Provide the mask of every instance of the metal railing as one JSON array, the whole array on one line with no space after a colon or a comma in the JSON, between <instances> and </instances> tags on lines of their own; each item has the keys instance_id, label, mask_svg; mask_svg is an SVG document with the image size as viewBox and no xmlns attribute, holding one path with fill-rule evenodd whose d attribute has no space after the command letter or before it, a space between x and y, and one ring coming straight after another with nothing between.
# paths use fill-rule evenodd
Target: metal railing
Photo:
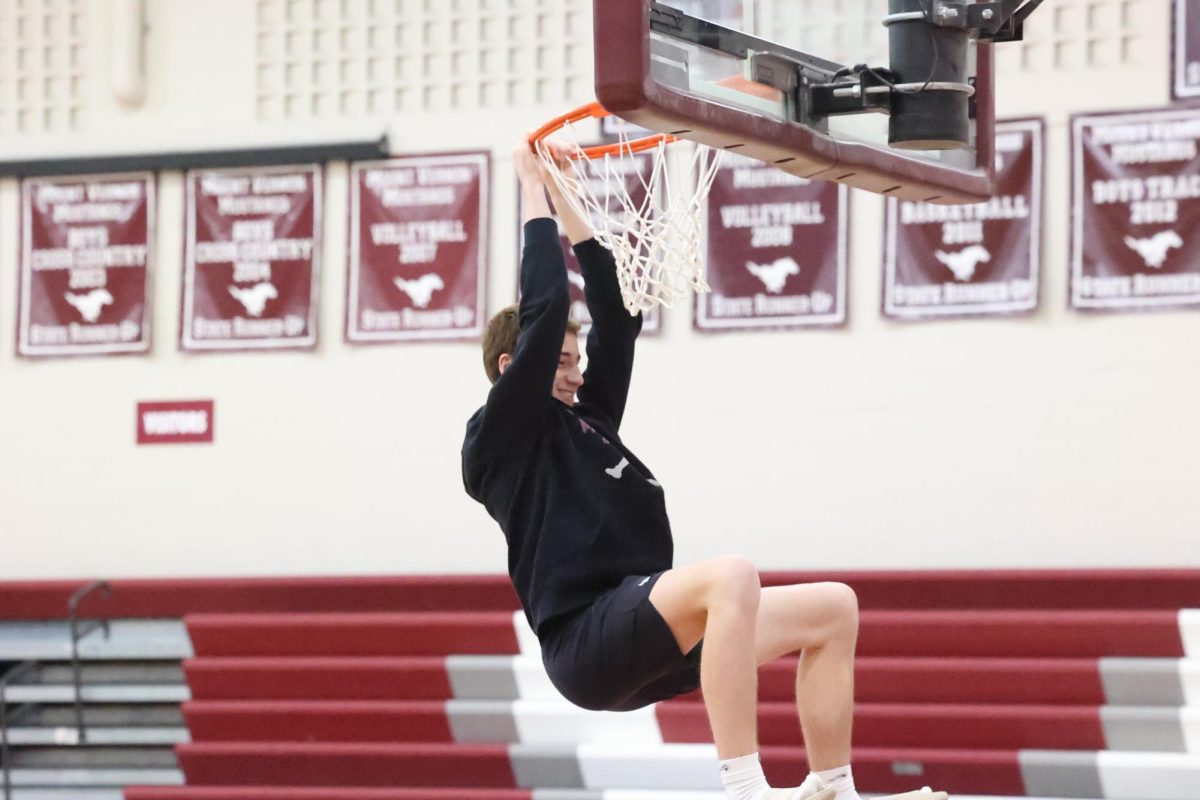
<instances>
[{"instance_id":1,"label":"metal railing","mask_svg":"<svg viewBox=\"0 0 1200 800\"><path fill-rule=\"evenodd\" d=\"M7 707L7 691L10 685L23 678L37 668L39 662L31 660L23 662L7 671L0 679L0 773L3 777L4 785L4 800L11 800L12 790L9 725Z\"/></svg>"},{"instance_id":2,"label":"metal railing","mask_svg":"<svg viewBox=\"0 0 1200 800\"><path fill-rule=\"evenodd\" d=\"M110 633L109 621L104 619L82 624L79 619L78 609L83 600L97 591L102 591L107 598L112 596L111 584L101 579L79 588L69 599L68 608L71 639L73 694L78 744L86 743L86 731L83 711L81 663L79 653L79 641L98 628L104 629L106 639ZM3 800L11 800L13 787L7 695L10 686L34 672L41 662L37 660L27 660L10 669L0 677L0 772L4 783Z\"/></svg>"},{"instance_id":3,"label":"metal railing","mask_svg":"<svg viewBox=\"0 0 1200 800\"><path fill-rule=\"evenodd\" d=\"M101 619L82 629L78 618L78 607L85 598L98 591L102 591L107 599L112 595L112 587L107 581L97 580L77 590L71 597L68 604L71 634L72 672L76 725L79 744L86 743L86 731L83 710L81 664L79 656L79 641L85 636L98 628L102 628L106 639L110 636L110 628L108 619Z\"/></svg>"}]
</instances>

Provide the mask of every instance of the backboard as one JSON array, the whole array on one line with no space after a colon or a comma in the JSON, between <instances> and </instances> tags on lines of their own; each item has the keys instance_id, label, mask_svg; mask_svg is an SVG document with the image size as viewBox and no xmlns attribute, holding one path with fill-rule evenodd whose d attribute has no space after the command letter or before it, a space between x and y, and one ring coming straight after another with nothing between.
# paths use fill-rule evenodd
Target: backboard
<instances>
[{"instance_id":1,"label":"backboard","mask_svg":"<svg viewBox=\"0 0 1200 800\"><path fill-rule=\"evenodd\" d=\"M968 40L965 49L946 45L940 27L937 41L927 27L918 29L934 52L932 65L915 67L890 51L889 42L901 30L895 23L885 26L890 0L606 0L594 4L596 98L606 109L628 122L755 158L804 178L836 181L890 197L938 203L978 202L991 196L994 188L994 125L992 45ZM841 68L866 63L873 86L857 96L870 98L884 112L844 113L837 92L849 101L849 90L826 91L817 105L795 83L796 63L803 63L802 83L823 86L846 78ZM907 141L897 123L938 126L951 117L937 107L914 110L913 97L931 87L962 111L953 140L920 134ZM876 75L901 87L894 95L873 79ZM921 9L927 0L899 0ZM920 101L934 98L930 91Z\"/></svg>"}]
</instances>

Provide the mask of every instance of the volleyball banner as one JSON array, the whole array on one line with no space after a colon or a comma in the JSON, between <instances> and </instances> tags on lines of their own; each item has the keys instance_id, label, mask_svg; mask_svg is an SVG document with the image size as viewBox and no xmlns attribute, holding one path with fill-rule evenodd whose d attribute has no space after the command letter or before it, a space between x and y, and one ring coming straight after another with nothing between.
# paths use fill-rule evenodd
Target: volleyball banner
<instances>
[{"instance_id":1,"label":"volleyball banner","mask_svg":"<svg viewBox=\"0 0 1200 800\"><path fill-rule=\"evenodd\" d=\"M1177 100L1200 98L1200 0L1174 0L1173 33L1172 96Z\"/></svg>"},{"instance_id":2,"label":"volleyball banner","mask_svg":"<svg viewBox=\"0 0 1200 800\"><path fill-rule=\"evenodd\" d=\"M568 289L571 303L570 317L581 324L581 335L585 337L590 329L592 320L586 304L583 278L580 266L563 227L559 220L560 241L564 253L569 283ZM612 159L610 165L613 170L622 170L608 177L614 180L619 178L624 184L623 189L628 192L633 208L640 208L645 201L647 192L644 182L650 178L652 163L651 156L640 154L619 159ZM606 213L619 214L616 198L622 190L618 183L611 192L605 187L605 178L593 178L596 183L593 187L594 196L604 199ZM524 246L524 212L522 191L518 188L517 196L518 220L518 251L516 277L518 297L520 277L519 263ZM643 323L641 335L656 335L661 329L661 306L657 306L643 313ZM593 218L590 223L594 229L599 229L601 221ZM628 169L630 163L637 166Z\"/></svg>"},{"instance_id":3,"label":"volleyball banner","mask_svg":"<svg viewBox=\"0 0 1200 800\"><path fill-rule=\"evenodd\" d=\"M883 312L886 317L903 320L1018 314L1037 308L1042 231L1042 200L1044 164L1044 123L1038 119L996 123L996 193L990 201L966 205L945 205L888 199L886 208L884 248Z\"/></svg>"},{"instance_id":4,"label":"volleyball banner","mask_svg":"<svg viewBox=\"0 0 1200 800\"><path fill-rule=\"evenodd\" d=\"M1078 309L1112 310L1171 308L1200 305L1200 108L1072 117L1072 145L1071 304Z\"/></svg>"},{"instance_id":5,"label":"volleyball banner","mask_svg":"<svg viewBox=\"0 0 1200 800\"><path fill-rule=\"evenodd\" d=\"M726 152L708 196L706 230L707 279L712 292L696 294L694 328L703 331L794 328L841 325L846 321L847 231L848 189L842 184L802 179L758 161Z\"/></svg>"},{"instance_id":6,"label":"volleyball banner","mask_svg":"<svg viewBox=\"0 0 1200 800\"><path fill-rule=\"evenodd\" d=\"M480 338L484 328L490 157L486 152L391 159L387 161L354 163L351 167L351 218L346 340L359 343Z\"/></svg>"},{"instance_id":7,"label":"volleyball banner","mask_svg":"<svg viewBox=\"0 0 1200 800\"><path fill-rule=\"evenodd\" d=\"M124 175L28 179L22 182L20 272L17 353L29 357L132 353L146 353L150 348L148 301L155 217L155 181L149 172Z\"/></svg>"},{"instance_id":8,"label":"volleyball banner","mask_svg":"<svg viewBox=\"0 0 1200 800\"><path fill-rule=\"evenodd\" d=\"M316 346L317 298L322 208L320 165L303 166L191 171L186 176L185 239L180 346L185 351L273 350Z\"/></svg>"}]
</instances>

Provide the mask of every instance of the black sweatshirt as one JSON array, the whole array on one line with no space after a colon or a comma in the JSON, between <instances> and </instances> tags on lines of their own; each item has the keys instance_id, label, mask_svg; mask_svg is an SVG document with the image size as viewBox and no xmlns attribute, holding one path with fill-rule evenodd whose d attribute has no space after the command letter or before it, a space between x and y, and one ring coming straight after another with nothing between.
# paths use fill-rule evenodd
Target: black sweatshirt
<instances>
[{"instance_id":1,"label":"black sweatshirt","mask_svg":"<svg viewBox=\"0 0 1200 800\"><path fill-rule=\"evenodd\" d=\"M540 637L551 620L590 605L596 596L631 575L647 575L672 567L673 545L662 489L647 468L621 442L617 433L624 412L641 316L632 317L623 306L612 255L593 239L574 246L585 282L585 297L593 322L586 344L587 369L573 409L551 396L569 312L568 281L556 222L544 217L527 222L521 268L520 333L511 363L490 391L486 404L469 419L462 454L463 479L467 494L484 505L508 539L508 571L533 629Z\"/></svg>"}]
</instances>

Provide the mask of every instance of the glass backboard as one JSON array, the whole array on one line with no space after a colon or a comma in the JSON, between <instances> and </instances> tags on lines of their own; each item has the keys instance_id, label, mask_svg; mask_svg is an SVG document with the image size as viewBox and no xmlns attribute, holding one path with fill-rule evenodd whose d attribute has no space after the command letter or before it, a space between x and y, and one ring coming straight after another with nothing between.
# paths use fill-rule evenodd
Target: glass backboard
<instances>
[{"instance_id":1,"label":"glass backboard","mask_svg":"<svg viewBox=\"0 0 1200 800\"><path fill-rule=\"evenodd\" d=\"M991 47L950 29L902 28L898 11L919 9L932 0L607 0L595 3L596 96L607 110L632 123L759 159L804 178L837 181L892 197L933 202L976 202L992 195L994 120ZM935 55L917 67L888 43L904 30ZM944 137L940 132L950 119L958 119ZM858 94L844 87L847 80L856 81ZM876 110L848 112L862 105ZM867 65L871 70L853 70L854 65Z\"/></svg>"}]
</instances>

